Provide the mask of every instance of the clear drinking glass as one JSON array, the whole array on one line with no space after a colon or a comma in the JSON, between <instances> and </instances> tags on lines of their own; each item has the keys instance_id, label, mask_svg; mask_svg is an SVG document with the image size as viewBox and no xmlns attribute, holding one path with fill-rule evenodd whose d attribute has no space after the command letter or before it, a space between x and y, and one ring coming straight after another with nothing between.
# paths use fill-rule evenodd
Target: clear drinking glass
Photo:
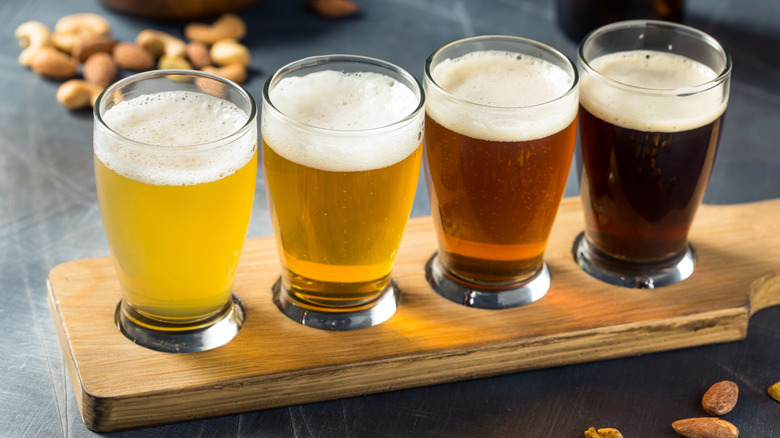
<instances>
[{"instance_id":1,"label":"clear drinking glass","mask_svg":"<svg viewBox=\"0 0 780 438\"><path fill-rule=\"evenodd\" d=\"M232 287L252 208L257 168L257 108L251 96L238 85L217 76L198 72L159 70L127 77L106 89L96 101L94 113L94 163L97 192L104 227L122 291L122 299L116 314L117 324L124 335L138 344L154 350L173 352L190 352L206 350L223 345L236 335L244 321L244 314L238 299L232 295Z\"/></svg>"},{"instance_id":2,"label":"clear drinking glass","mask_svg":"<svg viewBox=\"0 0 780 438\"><path fill-rule=\"evenodd\" d=\"M462 39L443 46L428 57L424 72L426 102L425 169L432 214L437 234L439 250L427 265L427 279L436 292L450 300L467 306L496 309L525 305L541 298L549 289L550 275L543 258L550 232L564 192L575 143L578 102L578 72L572 61L555 49L537 41L511 36L488 35Z\"/></svg>"},{"instance_id":3,"label":"clear drinking glass","mask_svg":"<svg viewBox=\"0 0 780 438\"><path fill-rule=\"evenodd\" d=\"M420 169L424 123L423 112L424 95L419 83L405 71L387 62L359 56L331 55L303 59L284 66L267 81L263 89L261 127L263 166L266 188L282 270L281 280L274 286L274 302L284 314L304 325L326 330L351 330L380 324L395 313L399 293L390 276L411 209Z\"/></svg>"},{"instance_id":4,"label":"clear drinking glass","mask_svg":"<svg viewBox=\"0 0 780 438\"><path fill-rule=\"evenodd\" d=\"M659 21L624 21L605 26L590 33L579 46L578 54L582 77L581 82L580 136L583 162L581 193L586 225L585 232L575 241L574 254L579 265L589 274L610 284L633 288L654 288L679 282L692 274L696 258L687 238L690 227L704 194L714 161L728 99L731 69L731 57L714 38L700 31L683 25Z\"/></svg>"}]
</instances>

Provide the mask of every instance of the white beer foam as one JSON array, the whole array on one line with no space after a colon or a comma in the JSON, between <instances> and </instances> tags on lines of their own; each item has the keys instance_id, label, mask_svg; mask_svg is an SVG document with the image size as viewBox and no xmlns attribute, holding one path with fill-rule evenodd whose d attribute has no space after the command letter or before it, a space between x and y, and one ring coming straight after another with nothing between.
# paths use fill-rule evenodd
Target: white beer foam
<instances>
[{"instance_id":1,"label":"white beer foam","mask_svg":"<svg viewBox=\"0 0 780 438\"><path fill-rule=\"evenodd\" d=\"M120 102L105 112L103 119L106 125L125 138L148 145L163 146L156 148L140 147L126 140L109 136L96 126L95 133L95 154L110 169L127 178L147 184L172 186L191 185L215 181L235 173L251 159L255 150L256 126L251 128L240 138L225 142L219 142L237 131L246 124L249 115L231 102L207 94L178 90L145 95ZM184 151L182 148L213 143L220 147L205 146L197 152Z\"/></svg>"},{"instance_id":2,"label":"white beer foam","mask_svg":"<svg viewBox=\"0 0 780 438\"><path fill-rule=\"evenodd\" d=\"M689 58L668 52L637 50L604 55L591 61L590 66L596 71L612 80L640 89L628 90L594 78L585 71L581 84L581 104L593 115L612 124L626 128L652 132L675 132L689 130L711 123L725 111L727 103L722 85L693 95L687 93L682 96L657 92L664 90L671 91L677 89L697 86L708 83L717 77L717 73L707 66Z\"/></svg>"},{"instance_id":3,"label":"white beer foam","mask_svg":"<svg viewBox=\"0 0 780 438\"><path fill-rule=\"evenodd\" d=\"M298 77L288 77L281 79L270 92L270 100L278 111L289 118L308 126L331 130L327 133L303 129L280 118L269 109L264 108L261 132L264 141L279 155L289 160L305 166L330 171L362 171L387 167L401 161L418 149L422 139L423 121L421 117L393 128L370 130L389 126L411 115L418 106L419 100L413 91L395 79L382 74L370 72L349 73L327 70L312 73Z\"/></svg>"},{"instance_id":4,"label":"white beer foam","mask_svg":"<svg viewBox=\"0 0 780 438\"><path fill-rule=\"evenodd\" d=\"M431 75L435 83L449 95L434 90L428 89L426 110L429 116L449 129L474 138L493 141L527 141L546 137L562 130L571 124L576 117L578 106L578 95L576 91L562 98L572 87L574 78L563 69L545 60L533 56L503 51L477 51L456 58L444 60L433 68ZM475 104L466 108L450 96Z\"/></svg>"}]
</instances>

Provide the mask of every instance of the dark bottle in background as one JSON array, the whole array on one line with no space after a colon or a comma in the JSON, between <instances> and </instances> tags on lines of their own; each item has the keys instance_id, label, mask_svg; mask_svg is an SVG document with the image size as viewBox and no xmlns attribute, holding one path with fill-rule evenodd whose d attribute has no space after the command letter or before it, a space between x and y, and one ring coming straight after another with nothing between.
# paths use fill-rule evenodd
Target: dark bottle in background
<instances>
[{"instance_id":1,"label":"dark bottle in background","mask_svg":"<svg viewBox=\"0 0 780 438\"><path fill-rule=\"evenodd\" d=\"M678 22L682 21L685 0L557 0L557 19L559 25L566 35L575 42L579 42L587 33L606 24L618 21L633 19L654 19Z\"/></svg>"}]
</instances>

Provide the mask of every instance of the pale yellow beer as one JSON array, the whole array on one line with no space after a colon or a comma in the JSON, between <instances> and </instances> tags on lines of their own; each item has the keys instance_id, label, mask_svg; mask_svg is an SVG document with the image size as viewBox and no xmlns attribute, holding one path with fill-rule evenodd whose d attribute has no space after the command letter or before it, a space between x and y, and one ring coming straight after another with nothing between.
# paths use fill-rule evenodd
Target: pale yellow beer
<instances>
[{"instance_id":1,"label":"pale yellow beer","mask_svg":"<svg viewBox=\"0 0 780 438\"><path fill-rule=\"evenodd\" d=\"M282 286L299 307L315 309L322 312L354 311L372 303L389 285L391 272L411 209L421 164L423 120L420 99L405 85L388 76L377 73L349 73L328 70L283 79L268 93L271 104L264 101L261 135L263 142L263 169L276 240L283 269ZM400 127L391 125L403 120Z\"/></svg>"},{"instance_id":2,"label":"pale yellow beer","mask_svg":"<svg viewBox=\"0 0 780 438\"><path fill-rule=\"evenodd\" d=\"M148 320L155 329L167 328L171 330L196 328L199 321L207 321L231 304L232 285L251 213L256 177L256 126L249 126L240 137L226 139L247 124L249 114L227 101L206 94L180 91L166 91L120 102L103 113L103 121L113 133L96 124L94 163L98 198L106 234L123 292L123 300L138 315L134 323L143 324Z\"/></svg>"}]
</instances>

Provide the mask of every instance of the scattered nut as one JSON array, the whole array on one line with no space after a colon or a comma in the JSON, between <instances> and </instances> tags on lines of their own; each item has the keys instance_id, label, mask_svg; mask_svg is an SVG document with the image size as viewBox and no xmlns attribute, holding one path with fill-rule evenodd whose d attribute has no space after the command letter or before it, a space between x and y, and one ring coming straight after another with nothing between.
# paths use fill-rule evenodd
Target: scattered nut
<instances>
[{"instance_id":1,"label":"scattered nut","mask_svg":"<svg viewBox=\"0 0 780 438\"><path fill-rule=\"evenodd\" d=\"M768 388L768 392L771 397L775 400L779 402L780 402L780 381L779 381Z\"/></svg>"},{"instance_id":2,"label":"scattered nut","mask_svg":"<svg viewBox=\"0 0 780 438\"><path fill-rule=\"evenodd\" d=\"M688 438L736 438L740 435L738 429L732 424L719 418L713 417L701 417L678 420L671 425L678 434Z\"/></svg>"},{"instance_id":3,"label":"scattered nut","mask_svg":"<svg viewBox=\"0 0 780 438\"><path fill-rule=\"evenodd\" d=\"M28 21L18 26L15 31L15 36L19 41L20 45L23 49L18 58L18 62L25 67L29 67L31 58L37 50L43 47L54 47L51 37L51 30L44 24L37 21Z\"/></svg>"},{"instance_id":4,"label":"scattered nut","mask_svg":"<svg viewBox=\"0 0 780 438\"><path fill-rule=\"evenodd\" d=\"M602 428L597 430L594 426L584 432L584 438L623 438L622 434L616 429L612 428Z\"/></svg>"},{"instance_id":5,"label":"scattered nut","mask_svg":"<svg viewBox=\"0 0 780 438\"><path fill-rule=\"evenodd\" d=\"M106 87L114 81L117 73L117 66L112 56L106 53L98 52L88 58L83 67L83 75L85 80L102 87Z\"/></svg>"},{"instance_id":6,"label":"scattered nut","mask_svg":"<svg viewBox=\"0 0 780 438\"><path fill-rule=\"evenodd\" d=\"M585 431L584 434L584 438L600 438L597 431L595 427L591 427Z\"/></svg>"},{"instance_id":7,"label":"scattered nut","mask_svg":"<svg viewBox=\"0 0 780 438\"><path fill-rule=\"evenodd\" d=\"M189 42L184 49L187 57L194 67L199 69L208 66L212 63L208 48L203 42Z\"/></svg>"},{"instance_id":8,"label":"scattered nut","mask_svg":"<svg viewBox=\"0 0 780 438\"><path fill-rule=\"evenodd\" d=\"M184 41L170 34L157 30L147 29L140 32L137 36L135 41L137 45L144 48L156 58L166 55L180 58L185 56L185 45Z\"/></svg>"},{"instance_id":9,"label":"scattered nut","mask_svg":"<svg viewBox=\"0 0 780 438\"><path fill-rule=\"evenodd\" d=\"M90 13L78 13L62 17L55 25L52 37L55 46L68 53L72 53L75 46L82 42L97 36L108 36L111 32L111 27L107 20L98 14Z\"/></svg>"},{"instance_id":10,"label":"scattered nut","mask_svg":"<svg viewBox=\"0 0 780 438\"><path fill-rule=\"evenodd\" d=\"M111 37L111 26L104 17L91 13L78 13L65 16L56 22L53 33L43 22L29 21L17 27L15 35L23 49L18 62L46 78L66 80L78 74L80 66L83 62L83 80L75 79L64 82L57 91L57 100L69 109L77 109L93 105L101 91L115 80L119 69L137 71L143 71L155 68L188 70L200 69L238 83L246 82L248 76L247 67L251 60L249 49L237 41L246 34L246 23L235 14L224 14L211 24L193 23L186 26L185 33L192 41L188 44L181 39L162 31L147 29L140 32L134 42L118 42Z\"/></svg>"},{"instance_id":11,"label":"scattered nut","mask_svg":"<svg viewBox=\"0 0 780 438\"><path fill-rule=\"evenodd\" d=\"M359 12L359 6L351 0L312 0L308 2L308 7L321 16L328 18L343 18L354 15Z\"/></svg>"},{"instance_id":12,"label":"scattered nut","mask_svg":"<svg viewBox=\"0 0 780 438\"><path fill-rule=\"evenodd\" d=\"M30 60L30 68L35 72L49 79L65 79L75 76L78 70L78 62L69 55L51 47L42 47L33 54Z\"/></svg>"},{"instance_id":13,"label":"scattered nut","mask_svg":"<svg viewBox=\"0 0 780 438\"><path fill-rule=\"evenodd\" d=\"M237 64L248 65L252 59L249 51L246 47L239 43L234 39L223 39L214 43L210 51L210 55L213 62L219 66L224 66L230 64Z\"/></svg>"},{"instance_id":14,"label":"scattered nut","mask_svg":"<svg viewBox=\"0 0 780 438\"><path fill-rule=\"evenodd\" d=\"M723 415L731 411L735 406L738 399L738 385L732 381L721 381L711 386L704 394L702 400L702 406L707 413L711 415Z\"/></svg>"},{"instance_id":15,"label":"scattered nut","mask_svg":"<svg viewBox=\"0 0 780 438\"><path fill-rule=\"evenodd\" d=\"M68 109L73 110L94 106L96 100L102 91L104 87L84 81L80 79L72 79L61 84L56 94L57 101Z\"/></svg>"},{"instance_id":16,"label":"scattered nut","mask_svg":"<svg viewBox=\"0 0 780 438\"><path fill-rule=\"evenodd\" d=\"M246 26L243 20L235 14L225 13L211 25L199 23L191 23L186 26L184 30L185 37L190 40L200 42L209 45L213 44L222 39L231 38L239 41L246 33Z\"/></svg>"},{"instance_id":17,"label":"scattered nut","mask_svg":"<svg viewBox=\"0 0 780 438\"><path fill-rule=\"evenodd\" d=\"M601 428L603 429L598 429L599 436L603 438L623 438L622 434L616 429L612 428Z\"/></svg>"},{"instance_id":18,"label":"scattered nut","mask_svg":"<svg viewBox=\"0 0 780 438\"><path fill-rule=\"evenodd\" d=\"M178 57L166 55L163 55L160 59L158 63L158 69L171 69L192 70L193 68L191 64L187 60L182 57Z\"/></svg>"},{"instance_id":19,"label":"scattered nut","mask_svg":"<svg viewBox=\"0 0 780 438\"><path fill-rule=\"evenodd\" d=\"M138 71L142 71L152 69L155 64L155 60L151 53L139 45L125 42L119 42L114 47L112 53L118 67L129 70Z\"/></svg>"},{"instance_id":20,"label":"scattered nut","mask_svg":"<svg viewBox=\"0 0 780 438\"><path fill-rule=\"evenodd\" d=\"M72 55L75 58L80 62L84 62L93 54L101 52L110 54L116 42L110 37L103 35L92 37L80 42L73 48Z\"/></svg>"},{"instance_id":21,"label":"scattered nut","mask_svg":"<svg viewBox=\"0 0 780 438\"><path fill-rule=\"evenodd\" d=\"M211 66L203 67L202 71L220 76L227 79L240 84L246 81L247 77L247 71L245 66L241 64L229 64L219 68Z\"/></svg>"}]
</instances>

